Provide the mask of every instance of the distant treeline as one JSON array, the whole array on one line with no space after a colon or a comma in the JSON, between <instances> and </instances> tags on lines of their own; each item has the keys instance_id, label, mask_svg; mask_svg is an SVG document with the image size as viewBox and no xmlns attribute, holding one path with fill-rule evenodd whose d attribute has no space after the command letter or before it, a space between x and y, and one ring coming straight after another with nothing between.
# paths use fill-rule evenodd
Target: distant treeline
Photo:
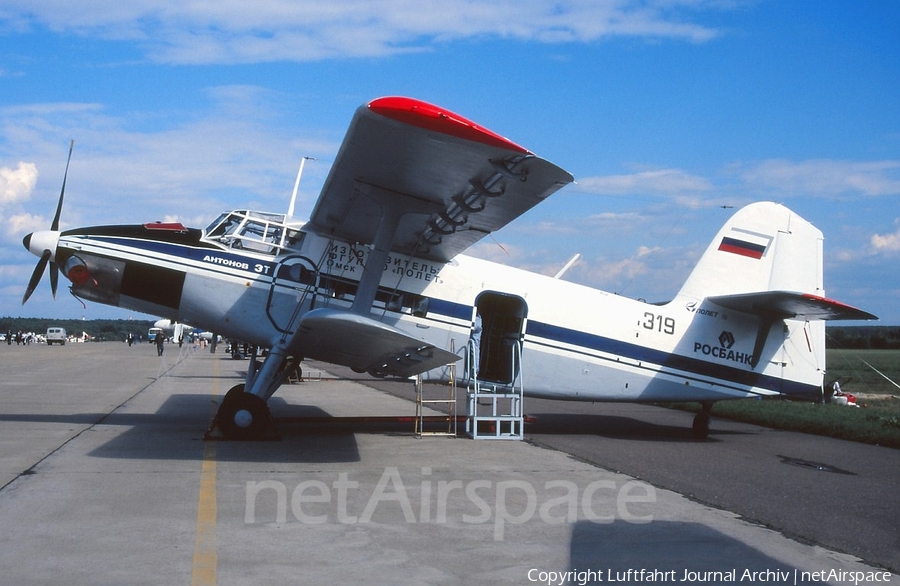
<instances>
[{"instance_id":1,"label":"distant treeline","mask_svg":"<svg viewBox=\"0 0 900 586\"><path fill-rule=\"evenodd\" d=\"M15 333L19 331L26 332L45 333L48 327L52 326L65 328L68 334L78 336L84 331L96 341L125 341L128 334L139 335L146 339L149 328L153 326L154 320L124 320L120 319L72 320L41 318L24 318L2 317L0 321L0 332L5 333L9 331Z\"/></svg>"},{"instance_id":2,"label":"distant treeline","mask_svg":"<svg viewBox=\"0 0 900 586\"><path fill-rule=\"evenodd\" d=\"M830 326L826 326L826 347L832 349L900 349L900 326Z\"/></svg>"}]
</instances>

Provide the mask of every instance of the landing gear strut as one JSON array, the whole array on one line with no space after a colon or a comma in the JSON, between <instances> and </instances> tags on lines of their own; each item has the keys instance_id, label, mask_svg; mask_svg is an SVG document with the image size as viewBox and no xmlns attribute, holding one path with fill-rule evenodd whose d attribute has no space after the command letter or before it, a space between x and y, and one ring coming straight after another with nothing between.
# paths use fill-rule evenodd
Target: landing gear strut
<instances>
[{"instance_id":1,"label":"landing gear strut","mask_svg":"<svg viewBox=\"0 0 900 586\"><path fill-rule=\"evenodd\" d=\"M708 402L704 402L702 405L702 410L694 417L692 428L692 434L697 439L707 439L709 431L710 415L712 403Z\"/></svg>"},{"instance_id":2,"label":"landing gear strut","mask_svg":"<svg viewBox=\"0 0 900 586\"><path fill-rule=\"evenodd\" d=\"M270 412L265 400L255 395L244 392L244 384L240 384L229 390L224 397L215 418L214 426L218 427L225 439L234 440L251 440L262 439L271 428L272 424Z\"/></svg>"}]
</instances>

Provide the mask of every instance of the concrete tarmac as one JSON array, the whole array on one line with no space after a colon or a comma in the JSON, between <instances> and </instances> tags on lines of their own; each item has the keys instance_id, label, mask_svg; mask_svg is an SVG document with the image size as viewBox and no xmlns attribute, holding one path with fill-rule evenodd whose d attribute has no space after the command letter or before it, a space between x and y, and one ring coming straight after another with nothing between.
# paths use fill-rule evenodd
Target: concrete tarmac
<instances>
[{"instance_id":1,"label":"concrete tarmac","mask_svg":"<svg viewBox=\"0 0 900 586\"><path fill-rule=\"evenodd\" d=\"M527 396L525 435L528 442L566 453L604 469L616 471L685 495L700 503L727 510L803 542L854 555L870 563L897 571L900 567L900 468L900 450L747 424L713 417L709 438L697 441L691 434L692 413L655 406L626 403L592 403L542 400ZM369 378L345 369L335 369L340 375L412 401L415 391L408 382ZM466 410L461 398L460 413Z\"/></svg>"},{"instance_id":2,"label":"concrete tarmac","mask_svg":"<svg viewBox=\"0 0 900 586\"><path fill-rule=\"evenodd\" d=\"M104 344L0 347L0 584L295 584L330 583L457 584L466 579L499 584L629 583L638 582L897 584L900 577L862 563L854 557L792 540L729 512L704 506L669 490L589 464L566 453L521 442L413 437L412 422L341 420L361 416L413 416L415 406L407 400L329 374L326 366L306 365L305 374L320 379L282 387L271 402L281 440L243 443L204 440L203 436L220 397L240 379L246 364L223 355L169 345L162 360L151 345Z\"/></svg>"}]
</instances>

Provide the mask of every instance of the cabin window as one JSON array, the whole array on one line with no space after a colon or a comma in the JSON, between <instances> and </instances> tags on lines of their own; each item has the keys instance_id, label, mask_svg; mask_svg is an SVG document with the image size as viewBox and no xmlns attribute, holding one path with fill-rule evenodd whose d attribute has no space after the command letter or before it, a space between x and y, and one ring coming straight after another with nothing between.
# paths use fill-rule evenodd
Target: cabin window
<instances>
[{"instance_id":1,"label":"cabin window","mask_svg":"<svg viewBox=\"0 0 900 586\"><path fill-rule=\"evenodd\" d=\"M429 307L429 299L421 296L415 295L410 303L412 314L417 317L426 317Z\"/></svg>"},{"instance_id":2,"label":"cabin window","mask_svg":"<svg viewBox=\"0 0 900 586\"><path fill-rule=\"evenodd\" d=\"M388 311L411 314L417 317L425 317L428 311L429 301L426 297L412 293L379 288L376 293L374 304L375 309L381 307ZM319 284L320 289L328 298L352 301L357 293L358 282L323 275Z\"/></svg>"}]
</instances>

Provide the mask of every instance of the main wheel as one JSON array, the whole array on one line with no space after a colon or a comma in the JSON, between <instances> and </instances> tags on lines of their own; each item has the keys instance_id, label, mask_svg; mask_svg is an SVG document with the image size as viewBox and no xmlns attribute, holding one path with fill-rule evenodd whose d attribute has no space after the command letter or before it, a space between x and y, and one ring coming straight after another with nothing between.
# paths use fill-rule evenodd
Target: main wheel
<instances>
[{"instance_id":1,"label":"main wheel","mask_svg":"<svg viewBox=\"0 0 900 586\"><path fill-rule=\"evenodd\" d=\"M216 419L219 428L226 439L239 440L261 439L269 427L271 420L270 412L265 401L260 397L244 392L244 385L242 384L234 387L227 392L217 412Z\"/></svg>"},{"instance_id":2,"label":"main wheel","mask_svg":"<svg viewBox=\"0 0 900 586\"><path fill-rule=\"evenodd\" d=\"M697 413L693 421L692 430L693 436L698 439L707 439L709 432L710 417L708 411L705 409Z\"/></svg>"}]
</instances>

